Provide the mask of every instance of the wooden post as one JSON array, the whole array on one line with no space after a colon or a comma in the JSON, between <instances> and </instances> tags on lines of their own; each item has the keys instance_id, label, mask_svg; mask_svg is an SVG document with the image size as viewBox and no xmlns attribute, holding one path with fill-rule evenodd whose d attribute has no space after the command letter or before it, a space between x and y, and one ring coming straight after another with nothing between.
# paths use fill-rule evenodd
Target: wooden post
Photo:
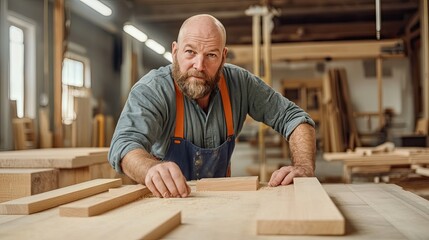
<instances>
[{"instance_id":1,"label":"wooden post","mask_svg":"<svg viewBox=\"0 0 429 240\"><path fill-rule=\"evenodd\" d=\"M252 28L253 40L252 38L253 46L253 71L254 75L259 76L260 76L260 64L261 56L260 52L261 46L260 48L261 41L260 33L261 35L260 16L260 15L253 15L253 23Z\"/></svg>"},{"instance_id":2,"label":"wooden post","mask_svg":"<svg viewBox=\"0 0 429 240\"><path fill-rule=\"evenodd\" d=\"M420 0L420 14L421 42L422 46L421 50L422 58L422 77L423 87L422 91L423 101L423 118L429 118L429 22L428 24L429 18L428 13L429 9L428 0Z\"/></svg>"},{"instance_id":3,"label":"wooden post","mask_svg":"<svg viewBox=\"0 0 429 240\"><path fill-rule=\"evenodd\" d=\"M0 117L0 150L8 150L12 149L12 135L11 118L9 100L9 64L8 66L9 58L9 34L7 17L8 13L8 0L0 0Z\"/></svg>"},{"instance_id":4,"label":"wooden post","mask_svg":"<svg viewBox=\"0 0 429 240\"><path fill-rule=\"evenodd\" d=\"M384 123L383 108L383 102L382 100L383 96L383 92L382 73L382 59L380 55L376 60L376 71L378 86L378 104L379 122L379 127L382 127Z\"/></svg>"},{"instance_id":5,"label":"wooden post","mask_svg":"<svg viewBox=\"0 0 429 240\"><path fill-rule=\"evenodd\" d=\"M54 81L53 79L54 85L54 102L54 147L63 147L63 138L62 115L62 73L63 53L64 55L63 48L64 26L64 0L55 0L54 9L54 65L53 69Z\"/></svg>"}]
</instances>

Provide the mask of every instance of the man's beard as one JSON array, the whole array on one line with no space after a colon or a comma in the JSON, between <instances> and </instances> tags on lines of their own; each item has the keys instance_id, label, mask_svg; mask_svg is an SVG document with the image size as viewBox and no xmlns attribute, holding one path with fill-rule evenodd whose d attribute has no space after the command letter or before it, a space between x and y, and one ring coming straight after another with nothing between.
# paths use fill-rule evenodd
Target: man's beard
<instances>
[{"instance_id":1,"label":"man's beard","mask_svg":"<svg viewBox=\"0 0 429 240\"><path fill-rule=\"evenodd\" d=\"M220 79L221 75L223 71L223 62L216 73L213 77L209 77L206 73L197 71L195 69L191 69L184 73L181 73L177 58L176 58L173 64L173 70L172 72L173 78L184 95L194 100L199 99L211 93L215 88ZM187 80L191 77L203 78L203 80L199 79L193 80Z\"/></svg>"}]
</instances>

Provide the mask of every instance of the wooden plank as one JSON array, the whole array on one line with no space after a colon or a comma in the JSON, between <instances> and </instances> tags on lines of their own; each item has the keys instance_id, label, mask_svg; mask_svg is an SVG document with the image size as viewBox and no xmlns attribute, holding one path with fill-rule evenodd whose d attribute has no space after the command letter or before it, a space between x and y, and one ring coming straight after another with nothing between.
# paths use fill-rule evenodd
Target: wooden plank
<instances>
[{"instance_id":1,"label":"wooden plank","mask_svg":"<svg viewBox=\"0 0 429 240\"><path fill-rule=\"evenodd\" d=\"M109 188L118 187L122 184L120 179L97 179L94 180L55 190L35 195L14 200L3 203L0 204L0 214L9 214L26 215L45 210L51 208L96 194L108 190Z\"/></svg>"},{"instance_id":2,"label":"wooden plank","mask_svg":"<svg viewBox=\"0 0 429 240\"><path fill-rule=\"evenodd\" d=\"M87 217L99 215L103 213L126 204L135 200L151 192L148 188L141 185L128 185L115 189L111 189L106 193L99 194L95 196L77 201L69 204L64 205L59 207L60 216L73 217Z\"/></svg>"},{"instance_id":3,"label":"wooden plank","mask_svg":"<svg viewBox=\"0 0 429 240\"><path fill-rule=\"evenodd\" d=\"M3 202L15 199L49 191L53 190L58 188L58 171L51 169L8 169L0 168L0 202Z\"/></svg>"},{"instance_id":4,"label":"wooden plank","mask_svg":"<svg viewBox=\"0 0 429 240\"><path fill-rule=\"evenodd\" d=\"M63 147L63 137L62 114L62 67L64 56L64 44L65 9L65 5L64 0L55 0L54 4L53 25L54 38L53 69L53 77L54 113L53 117L54 129L54 147Z\"/></svg>"},{"instance_id":5,"label":"wooden plank","mask_svg":"<svg viewBox=\"0 0 429 240\"><path fill-rule=\"evenodd\" d=\"M429 177L429 168L421 167L422 166L417 166L416 169L416 173L422 175L422 176L426 176Z\"/></svg>"},{"instance_id":6,"label":"wooden plank","mask_svg":"<svg viewBox=\"0 0 429 240\"><path fill-rule=\"evenodd\" d=\"M254 191L258 190L259 184L259 176L252 176L248 177L237 177L215 178L206 178L196 181L196 190L199 191Z\"/></svg>"},{"instance_id":7,"label":"wooden plank","mask_svg":"<svg viewBox=\"0 0 429 240\"><path fill-rule=\"evenodd\" d=\"M282 198L271 199L265 198L261 204L259 214L257 218L257 233L261 235L343 235L345 232L345 220L317 179L318 178L294 178L294 184L287 187L280 193Z\"/></svg>"},{"instance_id":8,"label":"wooden plank","mask_svg":"<svg viewBox=\"0 0 429 240\"><path fill-rule=\"evenodd\" d=\"M75 168L93 165L94 164L107 162L108 148L47 148L45 149L37 149L17 151L8 151L0 152L0 168Z\"/></svg>"}]
</instances>

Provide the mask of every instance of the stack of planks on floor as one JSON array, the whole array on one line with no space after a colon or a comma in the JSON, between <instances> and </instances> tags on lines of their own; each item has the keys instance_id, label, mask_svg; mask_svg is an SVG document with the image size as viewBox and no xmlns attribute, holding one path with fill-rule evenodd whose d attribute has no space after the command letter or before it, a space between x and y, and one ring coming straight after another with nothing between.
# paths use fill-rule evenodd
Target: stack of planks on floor
<instances>
[{"instance_id":1,"label":"stack of planks on floor","mask_svg":"<svg viewBox=\"0 0 429 240\"><path fill-rule=\"evenodd\" d=\"M322 106L323 118L322 122L327 123L322 125L324 152L343 152L347 149L352 149L361 146L360 140L358 134L355 120L353 116L353 109L350 96L346 73L344 69L330 69L325 77L323 81L323 104Z\"/></svg>"}]
</instances>

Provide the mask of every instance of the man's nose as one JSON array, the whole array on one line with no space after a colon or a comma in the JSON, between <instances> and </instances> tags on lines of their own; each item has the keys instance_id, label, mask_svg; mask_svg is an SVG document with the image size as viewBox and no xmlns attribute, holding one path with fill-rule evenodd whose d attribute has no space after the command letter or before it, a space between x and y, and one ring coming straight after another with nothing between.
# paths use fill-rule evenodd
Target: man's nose
<instances>
[{"instance_id":1,"label":"man's nose","mask_svg":"<svg viewBox=\"0 0 429 240\"><path fill-rule=\"evenodd\" d=\"M194 58L194 64L193 66L195 70L199 71L203 71L204 69L204 57L200 55L199 55Z\"/></svg>"}]
</instances>

